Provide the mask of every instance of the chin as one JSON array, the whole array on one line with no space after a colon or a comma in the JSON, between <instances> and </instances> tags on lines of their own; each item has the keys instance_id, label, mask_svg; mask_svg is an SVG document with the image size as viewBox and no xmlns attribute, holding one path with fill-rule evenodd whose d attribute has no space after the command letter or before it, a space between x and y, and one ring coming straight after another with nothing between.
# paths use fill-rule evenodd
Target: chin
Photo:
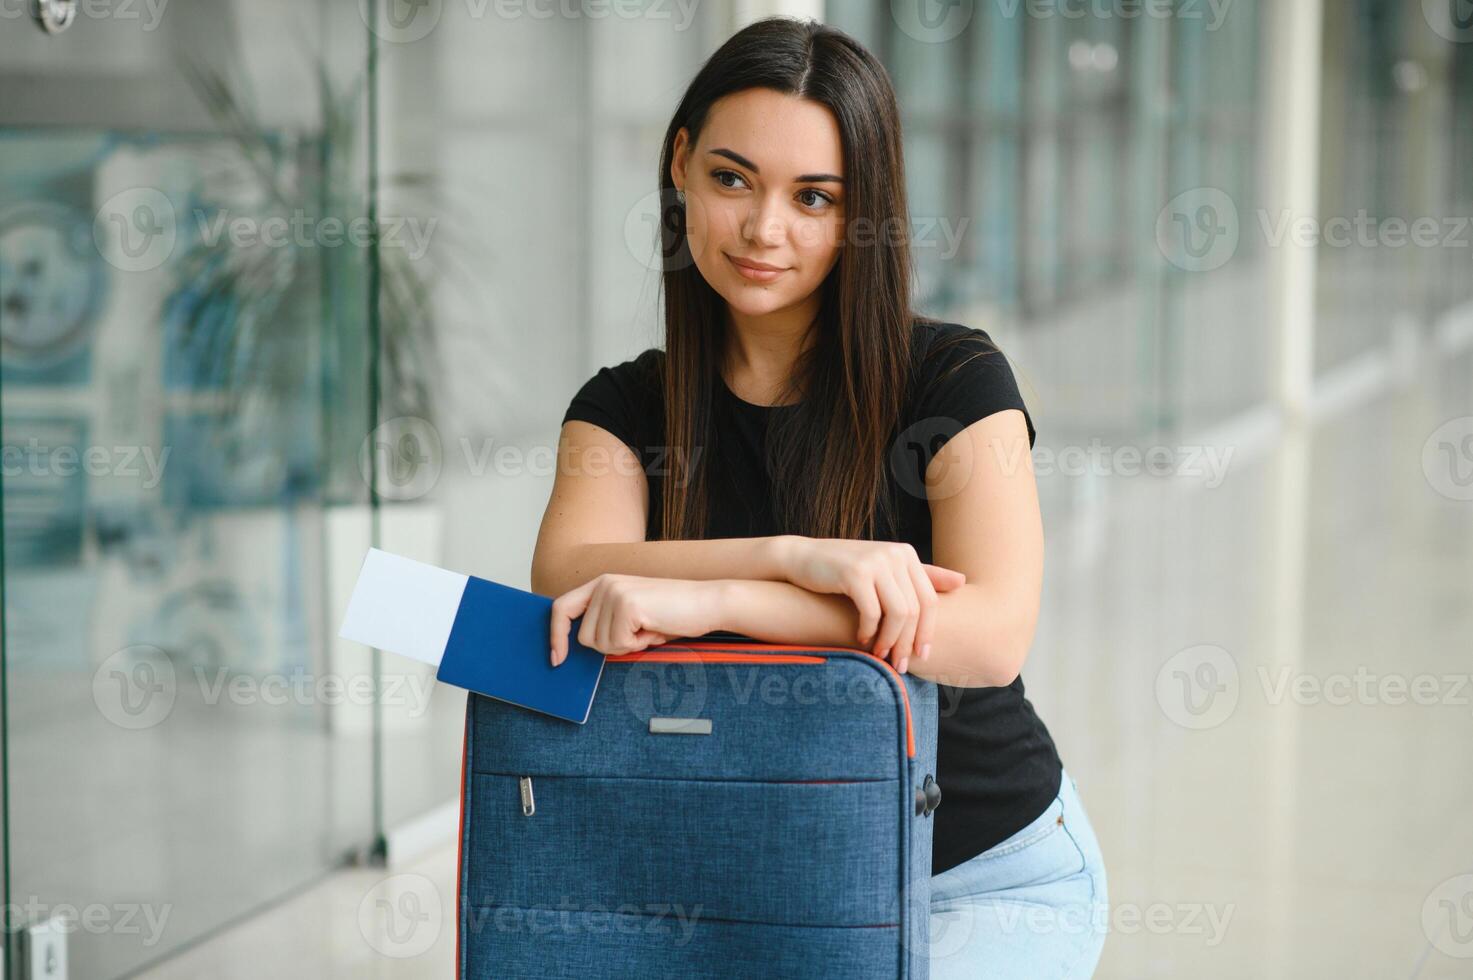
<instances>
[{"instance_id":1,"label":"chin","mask_svg":"<svg viewBox=\"0 0 1473 980\"><path fill-rule=\"evenodd\" d=\"M739 286L732 290L719 291L731 308L741 313L751 316L769 314L785 308L793 304L793 300L786 295L765 291L760 288Z\"/></svg>"}]
</instances>

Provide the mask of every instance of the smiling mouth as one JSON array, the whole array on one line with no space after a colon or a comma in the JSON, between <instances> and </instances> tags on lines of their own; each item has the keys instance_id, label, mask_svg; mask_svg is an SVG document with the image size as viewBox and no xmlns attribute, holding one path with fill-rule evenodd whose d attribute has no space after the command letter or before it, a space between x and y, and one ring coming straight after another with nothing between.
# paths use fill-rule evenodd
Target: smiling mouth
<instances>
[{"instance_id":1,"label":"smiling mouth","mask_svg":"<svg viewBox=\"0 0 1473 980\"><path fill-rule=\"evenodd\" d=\"M727 259L740 274L749 279L756 281L769 281L789 270L786 269L767 269L757 268L746 264L730 255L726 255Z\"/></svg>"}]
</instances>

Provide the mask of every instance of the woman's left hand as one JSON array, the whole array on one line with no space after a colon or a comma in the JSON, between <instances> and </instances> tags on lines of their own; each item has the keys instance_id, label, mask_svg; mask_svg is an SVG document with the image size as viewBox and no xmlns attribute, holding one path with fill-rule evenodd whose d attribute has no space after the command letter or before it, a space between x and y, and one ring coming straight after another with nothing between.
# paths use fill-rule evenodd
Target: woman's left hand
<instances>
[{"instance_id":1,"label":"woman's left hand","mask_svg":"<svg viewBox=\"0 0 1473 980\"><path fill-rule=\"evenodd\" d=\"M573 620L583 617L577 636L578 641L607 655L627 654L683 636L699 636L719 628L718 582L707 580L685 580L604 573L553 600L550 644L552 666L557 667L567 656L567 638Z\"/></svg>"}]
</instances>

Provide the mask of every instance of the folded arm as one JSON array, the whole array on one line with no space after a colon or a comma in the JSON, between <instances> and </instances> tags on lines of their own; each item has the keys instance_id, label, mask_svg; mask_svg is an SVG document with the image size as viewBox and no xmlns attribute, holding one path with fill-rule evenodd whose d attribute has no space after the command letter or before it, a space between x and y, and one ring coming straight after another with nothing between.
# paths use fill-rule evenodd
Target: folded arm
<instances>
[{"instance_id":1,"label":"folded arm","mask_svg":"<svg viewBox=\"0 0 1473 980\"><path fill-rule=\"evenodd\" d=\"M632 451L613 435L587 422L571 421L565 424L559 452L559 471L539 535L532 571L533 591L559 596L606 572L673 579L722 581L712 629L730 630L767 641L858 647L861 615L848 595L813 591L788 581L787 561L795 536L652 542L644 540L649 487ZM1018 676L1030 645L1037 618L1042 572L1042 529L1027 437L1021 412L1009 410L980 419L952 438L933 459L926 473L935 564L966 574L966 584L937 594L931 650L927 659L910 658L907 669L939 683L967 687L1008 685ZM589 449L604 453L605 465L593 467ZM563 460L584 459L565 471Z\"/></svg>"},{"instance_id":2,"label":"folded arm","mask_svg":"<svg viewBox=\"0 0 1473 980\"><path fill-rule=\"evenodd\" d=\"M714 629L729 630L770 642L855 648L860 613L846 595L820 594L786 582L731 579L720 583L723 591ZM937 596L934 637L929 656L923 660L913 656L900 669L940 684L968 687L1006 685L1017 675L1007 676L1008 665L1002 665L1000 672L979 655L979 651L1005 649L1012 641L1005 618L999 615L994 600L975 585L966 584Z\"/></svg>"},{"instance_id":3,"label":"folded arm","mask_svg":"<svg viewBox=\"0 0 1473 980\"><path fill-rule=\"evenodd\" d=\"M924 659L912 655L902 668L938 683L968 688L1009 685L1018 677L1035 633L1042 584L1043 534L1027 431L1022 413L1014 409L998 412L973 422L941 447L925 473L932 524L934 564L966 574L965 584L936 594L930 655ZM717 627L770 641L855 646L860 614L848 596L816 593L786 582L732 580L724 583Z\"/></svg>"}]
</instances>

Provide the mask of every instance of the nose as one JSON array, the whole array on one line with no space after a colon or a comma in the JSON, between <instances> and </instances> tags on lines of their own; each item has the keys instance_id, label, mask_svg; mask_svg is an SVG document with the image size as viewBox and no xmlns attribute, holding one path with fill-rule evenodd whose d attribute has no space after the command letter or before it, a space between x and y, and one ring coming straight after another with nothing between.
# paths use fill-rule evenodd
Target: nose
<instances>
[{"instance_id":1,"label":"nose","mask_svg":"<svg viewBox=\"0 0 1473 980\"><path fill-rule=\"evenodd\" d=\"M774 200L764 198L760 203L751 208L748 214L744 235L748 240L757 245L768 246L781 245L786 235L786 227L781 214L781 203Z\"/></svg>"}]
</instances>

